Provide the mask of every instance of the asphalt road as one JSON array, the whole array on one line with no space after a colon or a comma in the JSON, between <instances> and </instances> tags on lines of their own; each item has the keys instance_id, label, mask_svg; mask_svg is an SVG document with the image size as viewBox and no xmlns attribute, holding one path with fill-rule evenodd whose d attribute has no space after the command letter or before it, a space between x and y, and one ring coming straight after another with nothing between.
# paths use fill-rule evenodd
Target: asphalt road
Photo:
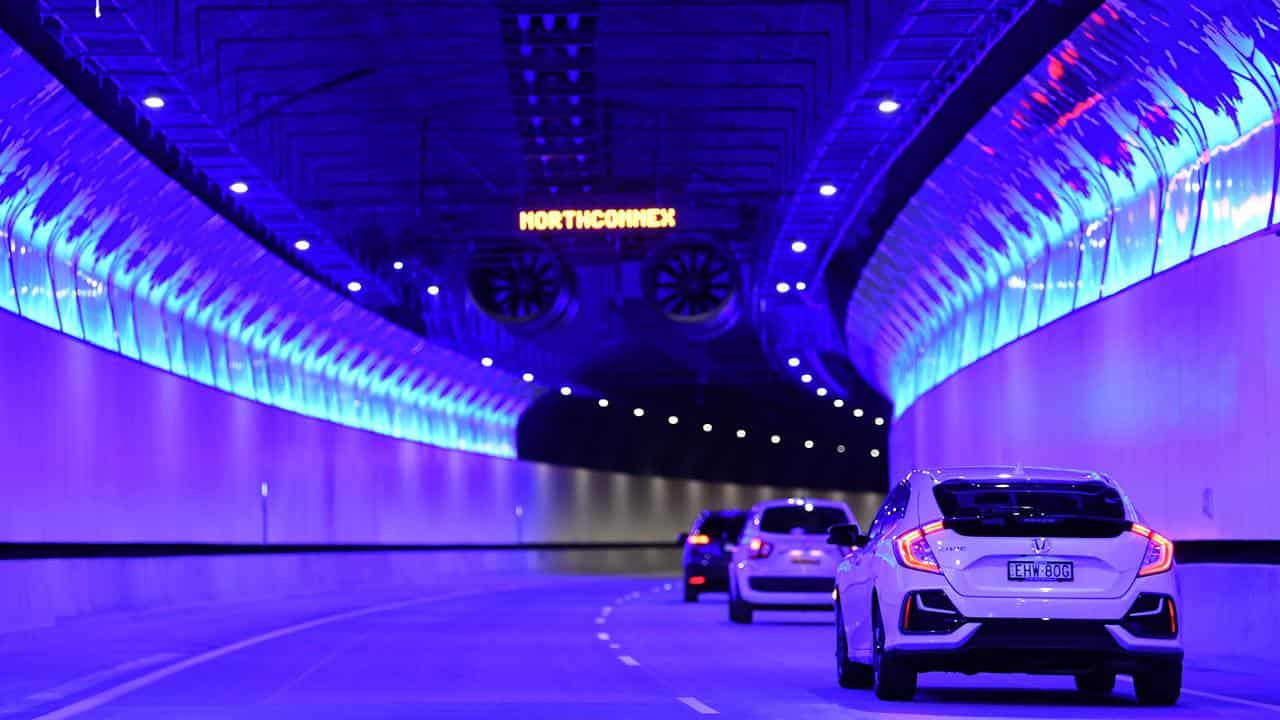
<instances>
[{"instance_id":1,"label":"asphalt road","mask_svg":"<svg viewBox=\"0 0 1280 720\"><path fill-rule=\"evenodd\" d=\"M291 600L265 604L198 608L82 619L44 630L0 636L0 717L158 719L503 718L562 720L688 719L715 713L729 718L794 719L1019 717L1024 718L1215 718L1280 717L1280 686L1265 672L1220 671L1189 661L1183 699L1175 708L1138 708L1130 685L1122 681L1113 697L1091 702L1074 693L1070 679L1023 676L924 675L915 702L882 703L868 691L842 690L834 682L832 629L828 613L758 613L755 625L730 625L722 596L709 596L693 606L682 603L672 582L653 578L549 577L513 580L491 577L469 585Z\"/></svg>"}]
</instances>

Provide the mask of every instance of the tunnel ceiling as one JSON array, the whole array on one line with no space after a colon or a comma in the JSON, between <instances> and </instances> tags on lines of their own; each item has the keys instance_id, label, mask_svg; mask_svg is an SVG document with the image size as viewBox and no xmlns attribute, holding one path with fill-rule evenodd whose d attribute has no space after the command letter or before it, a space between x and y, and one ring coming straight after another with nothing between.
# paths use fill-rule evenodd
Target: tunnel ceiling
<instances>
[{"instance_id":1,"label":"tunnel ceiling","mask_svg":"<svg viewBox=\"0 0 1280 720\"><path fill-rule=\"evenodd\" d=\"M821 0L545 0L541 2L304 0L273 2L30 0L21 11L138 112L133 140L158 142L175 160L167 170L245 227L268 248L357 302L446 347L588 398L663 396L674 414L696 415L717 387L760 411L759 435L800 427L830 431L856 449L882 447L885 428L868 422L888 409L846 358L821 271L849 238L852 219L883 203L885 172L926 126L947 121L940 104L1033 2L1029 0L920 0L898 3ZM593 232L519 232L520 209L674 207L676 229ZM774 285L785 278L797 291L781 299ZM833 199L816 192L828 181L840 187ZM900 112L882 112L884 98L900 104ZM792 244L803 237L810 250L793 254Z\"/></svg>"}]
</instances>

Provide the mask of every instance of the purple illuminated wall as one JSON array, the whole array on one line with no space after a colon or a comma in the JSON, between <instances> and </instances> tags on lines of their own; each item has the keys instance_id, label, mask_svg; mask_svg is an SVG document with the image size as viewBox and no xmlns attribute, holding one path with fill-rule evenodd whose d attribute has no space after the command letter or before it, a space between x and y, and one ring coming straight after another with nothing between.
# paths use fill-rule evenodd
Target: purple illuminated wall
<instances>
[{"instance_id":1,"label":"purple illuminated wall","mask_svg":"<svg viewBox=\"0 0 1280 720\"><path fill-rule=\"evenodd\" d=\"M743 506L784 491L584 471L449 450L338 425L241 398L87 344L10 313L0 315L0 541L166 541L261 542L263 529L262 483L267 483L266 511L271 542L481 543L530 541L672 540L702 506ZM845 497L866 520L877 502L873 493ZM524 508L518 533L515 506Z\"/></svg>"},{"instance_id":2,"label":"purple illuminated wall","mask_svg":"<svg viewBox=\"0 0 1280 720\"><path fill-rule=\"evenodd\" d=\"M918 399L893 426L890 455L893 476L901 477L911 466L1000 462L1087 467L1109 472L1122 483L1151 524L1177 538L1277 539L1280 535L1275 506L1280 497L1280 289L1274 279L1280 264L1280 243L1268 232L1204 255L1060 319L970 365Z\"/></svg>"}]
</instances>

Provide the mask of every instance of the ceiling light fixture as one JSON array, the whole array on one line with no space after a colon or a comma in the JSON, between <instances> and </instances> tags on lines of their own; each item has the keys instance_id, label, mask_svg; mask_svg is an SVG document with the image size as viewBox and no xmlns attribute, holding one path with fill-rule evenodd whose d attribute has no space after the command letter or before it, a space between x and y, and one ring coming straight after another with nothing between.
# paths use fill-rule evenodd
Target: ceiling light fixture
<instances>
[{"instance_id":1,"label":"ceiling light fixture","mask_svg":"<svg viewBox=\"0 0 1280 720\"><path fill-rule=\"evenodd\" d=\"M427 286L426 290L428 294L432 296L436 296L440 294L440 289L438 285L433 284L428 286Z\"/></svg>"},{"instance_id":2,"label":"ceiling light fixture","mask_svg":"<svg viewBox=\"0 0 1280 720\"><path fill-rule=\"evenodd\" d=\"M824 387L820 387L816 389L816 393L819 397L823 397L828 394L828 390Z\"/></svg>"},{"instance_id":3,"label":"ceiling light fixture","mask_svg":"<svg viewBox=\"0 0 1280 720\"><path fill-rule=\"evenodd\" d=\"M800 359L797 357L790 357L787 361L788 366L793 367L798 367L800 363Z\"/></svg>"},{"instance_id":4,"label":"ceiling light fixture","mask_svg":"<svg viewBox=\"0 0 1280 720\"><path fill-rule=\"evenodd\" d=\"M778 282L775 287L777 292L783 294L790 292L791 286L786 282Z\"/></svg>"},{"instance_id":5,"label":"ceiling light fixture","mask_svg":"<svg viewBox=\"0 0 1280 720\"><path fill-rule=\"evenodd\" d=\"M901 106L899 102L891 98L884 98L878 104L878 108L880 112L887 114L891 114L899 110Z\"/></svg>"},{"instance_id":6,"label":"ceiling light fixture","mask_svg":"<svg viewBox=\"0 0 1280 720\"><path fill-rule=\"evenodd\" d=\"M480 363L485 367L493 367L494 361L491 357L485 356L480 359Z\"/></svg>"},{"instance_id":7,"label":"ceiling light fixture","mask_svg":"<svg viewBox=\"0 0 1280 720\"><path fill-rule=\"evenodd\" d=\"M804 447L807 449L812 449L814 446L814 441L810 440L806 440L804 443Z\"/></svg>"},{"instance_id":8,"label":"ceiling light fixture","mask_svg":"<svg viewBox=\"0 0 1280 720\"><path fill-rule=\"evenodd\" d=\"M885 419L882 417L876 417L874 420L874 424L878 426L881 426L885 424Z\"/></svg>"},{"instance_id":9,"label":"ceiling light fixture","mask_svg":"<svg viewBox=\"0 0 1280 720\"><path fill-rule=\"evenodd\" d=\"M597 402L598 406L602 408L606 408L609 407L609 400L606 398L600 398Z\"/></svg>"},{"instance_id":10,"label":"ceiling light fixture","mask_svg":"<svg viewBox=\"0 0 1280 720\"><path fill-rule=\"evenodd\" d=\"M805 373L800 376L801 381L806 384L811 383L813 379L812 375L808 373Z\"/></svg>"},{"instance_id":11,"label":"ceiling light fixture","mask_svg":"<svg viewBox=\"0 0 1280 720\"><path fill-rule=\"evenodd\" d=\"M833 400L834 407L838 408L842 408L845 403L843 399L837 398Z\"/></svg>"},{"instance_id":12,"label":"ceiling light fixture","mask_svg":"<svg viewBox=\"0 0 1280 720\"><path fill-rule=\"evenodd\" d=\"M807 245L804 241L796 240L791 244L791 248L794 253L804 253L807 249Z\"/></svg>"},{"instance_id":13,"label":"ceiling light fixture","mask_svg":"<svg viewBox=\"0 0 1280 720\"><path fill-rule=\"evenodd\" d=\"M645 413L644 408L636 408L632 411L635 417L643 417Z\"/></svg>"},{"instance_id":14,"label":"ceiling light fixture","mask_svg":"<svg viewBox=\"0 0 1280 720\"><path fill-rule=\"evenodd\" d=\"M807 289L807 283L804 281L797 281L795 284L795 289L798 291L803 291Z\"/></svg>"},{"instance_id":15,"label":"ceiling light fixture","mask_svg":"<svg viewBox=\"0 0 1280 720\"><path fill-rule=\"evenodd\" d=\"M236 194L243 194L248 192L249 188L246 182L240 181L235 181L229 185L229 190Z\"/></svg>"},{"instance_id":16,"label":"ceiling light fixture","mask_svg":"<svg viewBox=\"0 0 1280 720\"><path fill-rule=\"evenodd\" d=\"M870 456L873 458L878 458L880 455L880 450L878 449L874 449L874 448L870 450Z\"/></svg>"},{"instance_id":17,"label":"ceiling light fixture","mask_svg":"<svg viewBox=\"0 0 1280 720\"><path fill-rule=\"evenodd\" d=\"M304 252L310 249L311 245L309 241L305 239L297 239L294 244L295 249L301 252Z\"/></svg>"},{"instance_id":18,"label":"ceiling light fixture","mask_svg":"<svg viewBox=\"0 0 1280 720\"><path fill-rule=\"evenodd\" d=\"M166 104L164 98L157 94L151 93L142 100L144 106L150 109L156 110L164 108Z\"/></svg>"},{"instance_id":19,"label":"ceiling light fixture","mask_svg":"<svg viewBox=\"0 0 1280 720\"><path fill-rule=\"evenodd\" d=\"M833 184L825 183L819 187L819 194L825 197L830 197L836 194L838 190Z\"/></svg>"},{"instance_id":20,"label":"ceiling light fixture","mask_svg":"<svg viewBox=\"0 0 1280 720\"><path fill-rule=\"evenodd\" d=\"M572 395L572 388L568 386L562 386L560 389L560 394L567 397Z\"/></svg>"},{"instance_id":21,"label":"ceiling light fixture","mask_svg":"<svg viewBox=\"0 0 1280 720\"><path fill-rule=\"evenodd\" d=\"M781 440L780 436L775 434L770 437L770 442L773 444L780 444Z\"/></svg>"},{"instance_id":22,"label":"ceiling light fixture","mask_svg":"<svg viewBox=\"0 0 1280 720\"><path fill-rule=\"evenodd\" d=\"M838 445L837 445L836 449L837 453L842 454L846 453L846 446L842 444Z\"/></svg>"},{"instance_id":23,"label":"ceiling light fixture","mask_svg":"<svg viewBox=\"0 0 1280 720\"><path fill-rule=\"evenodd\" d=\"M362 291L362 285L359 281L352 281L348 282L346 286L349 291L354 293Z\"/></svg>"},{"instance_id":24,"label":"ceiling light fixture","mask_svg":"<svg viewBox=\"0 0 1280 720\"><path fill-rule=\"evenodd\" d=\"M679 423L679 418L674 415L670 415L667 420L670 425L675 425Z\"/></svg>"},{"instance_id":25,"label":"ceiling light fixture","mask_svg":"<svg viewBox=\"0 0 1280 720\"><path fill-rule=\"evenodd\" d=\"M525 372L522 376L522 380L527 383L533 382L535 378L534 374L530 372Z\"/></svg>"},{"instance_id":26,"label":"ceiling light fixture","mask_svg":"<svg viewBox=\"0 0 1280 720\"><path fill-rule=\"evenodd\" d=\"M403 269L404 265L403 261L396 260L392 265L393 269L398 271Z\"/></svg>"},{"instance_id":27,"label":"ceiling light fixture","mask_svg":"<svg viewBox=\"0 0 1280 720\"><path fill-rule=\"evenodd\" d=\"M854 408L853 412L854 417L862 418L864 414L863 408Z\"/></svg>"},{"instance_id":28,"label":"ceiling light fixture","mask_svg":"<svg viewBox=\"0 0 1280 720\"><path fill-rule=\"evenodd\" d=\"M704 423L702 427L703 432L708 432L708 433L712 431L713 427L710 423Z\"/></svg>"}]
</instances>

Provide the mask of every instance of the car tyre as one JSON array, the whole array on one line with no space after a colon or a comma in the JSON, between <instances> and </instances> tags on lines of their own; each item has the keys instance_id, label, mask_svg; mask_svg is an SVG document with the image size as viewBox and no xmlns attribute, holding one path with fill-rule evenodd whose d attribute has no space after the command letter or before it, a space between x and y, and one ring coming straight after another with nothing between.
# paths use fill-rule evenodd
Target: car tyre
<instances>
[{"instance_id":1,"label":"car tyre","mask_svg":"<svg viewBox=\"0 0 1280 720\"><path fill-rule=\"evenodd\" d=\"M1155 662L1143 671L1134 674L1133 679L1137 698L1140 704L1155 706L1166 706L1175 704L1180 696L1182 680L1182 660Z\"/></svg>"},{"instance_id":2,"label":"car tyre","mask_svg":"<svg viewBox=\"0 0 1280 720\"><path fill-rule=\"evenodd\" d=\"M688 584L687 579L684 588L684 603L696 603L698 600L698 591Z\"/></svg>"},{"instance_id":3,"label":"car tyre","mask_svg":"<svg viewBox=\"0 0 1280 720\"><path fill-rule=\"evenodd\" d=\"M1096 671L1074 675L1077 689L1083 693L1093 695L1103 695L1110 694L1114 689L1116 681L1116 674L1112 672Z\"/></svg>"},{"instance_id":4,"label":"car tyre","mask_svg":"<svg viewBox=\"0 0 1280 720\"><path fill-rule=\"evenodd\" d=\"M728 605L729 609L729 619L736 624L751 624L753 620L753 612L750 604L740 598L735 590L731 588L729 601Z\"/></svg>"},{"instance_id":5,"label":"car tyre","mask_svg":"<svg viewBox=\"0 0 1280 720\"><path fill-rule=\"evenodd\" d=\"M837 682L840 686L847 689L868 689L874 686L874 674L871 666L849 660L847 636L840 602L837 599L835 607L836 647L835 653L836 657Z\"/></svg>"},{"instance_id":6,"label":"car tyre","mask_svg":"<svg viewBox=\"0 0 1280 720\"><path fill-rule=\"evenodd\" d=\"M877 603L873 599L872 618L873 623L874 651L873 669L875 695L882 700L897 700L904 701L911 700L917 688L918 675L904 659L885 650L885 631Z\"/></svg>"}]
</instances>

